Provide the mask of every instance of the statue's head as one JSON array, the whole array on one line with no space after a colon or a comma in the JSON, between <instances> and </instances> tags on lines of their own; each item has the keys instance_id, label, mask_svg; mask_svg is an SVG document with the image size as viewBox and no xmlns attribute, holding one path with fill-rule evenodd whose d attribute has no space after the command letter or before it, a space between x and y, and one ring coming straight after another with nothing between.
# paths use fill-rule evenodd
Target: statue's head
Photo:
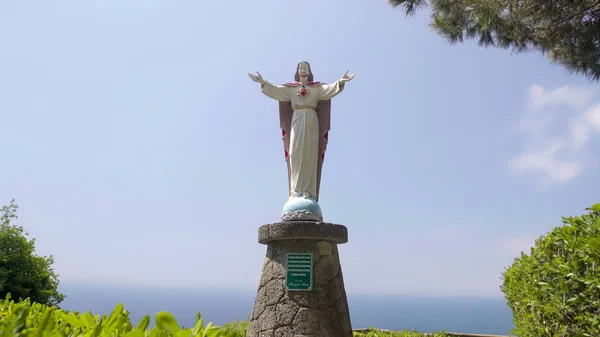
<instances>
[{"instance_id":1,"label":"statue's head","mask_svg":"<svg viewBox=\"0 0 600 337\"><path fill-rule=\"evenodd\" d=\"M310 65L307 61L302 61L298 63L297 68L295 75L295 81L299 83L301 78L307 78L309 82L313 82L314 78L311 70Z\"/></svg>"}]
</instances>

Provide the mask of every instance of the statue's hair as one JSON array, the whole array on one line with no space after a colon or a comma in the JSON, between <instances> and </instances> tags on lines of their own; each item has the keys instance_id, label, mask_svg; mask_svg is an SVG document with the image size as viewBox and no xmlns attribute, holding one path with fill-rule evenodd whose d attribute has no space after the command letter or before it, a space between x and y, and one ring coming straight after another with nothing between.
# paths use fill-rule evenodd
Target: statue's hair
<instances>
[{"instance_id":1,"label":"statue's hair","mask_svg":"<svg viewBox=\"0 0 600 337\"><path fill-rule=\"evenodd\" d=\"M300 80L299 68L300 64L305 63L308 67L308 80L309 82L313 82L314 81L314 77L312 72L311 67L308 61L300 61L297 66L296 72L294 78L296 82L299 82Z\"/></svg>"}]
</instances>

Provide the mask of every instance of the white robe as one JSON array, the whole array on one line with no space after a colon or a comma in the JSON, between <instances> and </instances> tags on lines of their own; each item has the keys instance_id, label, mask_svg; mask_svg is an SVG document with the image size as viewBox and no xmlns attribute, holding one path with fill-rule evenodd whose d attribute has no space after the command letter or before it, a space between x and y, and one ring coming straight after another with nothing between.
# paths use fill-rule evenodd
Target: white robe
<instances>
[{"instance_id":1,"label":"white robe","mask_svg":"<svg viewBox=\"0 0 600 337\"><path fill-rule=\"evenodd\" d=\"M315 109L320 100L327 100L333 98L343 90L343 86L337 80L335 83L306 86L308 94L303 97L297 93L301 87L276 86L268 82L261 86L262 92L267 96L278 101L291 101L293 113L292 117L289 152L290 170L290 197L302 197L315 199L317 192L317 170L318 164L319 130L318 119Z\"/></svg>"}]
</instances>

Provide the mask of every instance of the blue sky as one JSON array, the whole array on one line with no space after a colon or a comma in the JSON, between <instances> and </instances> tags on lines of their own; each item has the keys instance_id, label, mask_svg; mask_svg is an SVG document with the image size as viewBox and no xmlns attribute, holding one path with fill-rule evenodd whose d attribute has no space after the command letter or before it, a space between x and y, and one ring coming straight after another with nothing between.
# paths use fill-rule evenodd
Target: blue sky
<instances>
[{"instance_id":1,"label":"blue sky","mask_svg":"<svg viewBox=\"0 0 600 337\"><path fill-rule=\"evenodd\" d=\"M561 224L561 216L578 215L599 199L593 188L599 184L600 93L597 85L553 65L539 54L514 55L508 50L480 48L473 42L452 46L428 28L428 10L409 20L384 1L207 1L106 0L105 1L0 2L0 142L3 160L0 166L0 204L6 204L14 197L20 206L18 222L36 239L37 253L54 255L62 283L131 283L166 286L256 289L266 247L257 243L257 227L276 221L287 196L287 180L276 103L263 95L246 73L257 71L274 84L292 80L297 61L309 59L317 81L332 82L349 70L357 76L333 102L330 140L323 175L320 201L326 220L348 226L350 243L339 247L348 293L390 293L437 296L500 296L501 271L538 236Z\"/></svg>"}]
</instances>

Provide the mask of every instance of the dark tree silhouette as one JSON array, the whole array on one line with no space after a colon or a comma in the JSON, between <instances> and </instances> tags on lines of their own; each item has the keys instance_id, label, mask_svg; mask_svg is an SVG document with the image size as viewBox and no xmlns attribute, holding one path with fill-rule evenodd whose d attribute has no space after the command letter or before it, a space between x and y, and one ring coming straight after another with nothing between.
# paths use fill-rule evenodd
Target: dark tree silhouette
<instances>
[{"instance_id":1,"label":"dark tree silhouette","mask_svg":"<svg viewBox=\"0 0 600 337\"><path fill-rule=\"evenodd\" d=\"M440 35L453 44L468 39L477 39L480 46L490 46L502 48L512 48L515 52L536 51L548 56L551 62L562 66L572 73L582 75L593 81L600 80L600 0L429 0L388 0L392 6L402 8L406 16L412 16L422 7L431 6L432 14L430 26Z\"/></svg>"}]
</instances>

